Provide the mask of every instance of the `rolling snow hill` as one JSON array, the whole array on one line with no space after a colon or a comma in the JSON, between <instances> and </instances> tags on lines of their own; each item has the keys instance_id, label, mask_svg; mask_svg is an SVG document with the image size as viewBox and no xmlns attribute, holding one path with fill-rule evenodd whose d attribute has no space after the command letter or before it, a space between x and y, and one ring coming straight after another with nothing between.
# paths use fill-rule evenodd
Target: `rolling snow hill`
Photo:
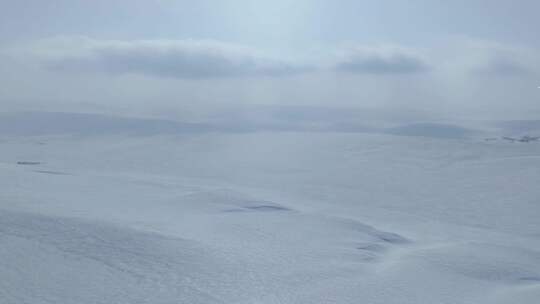
<instances>
[{"instance_id":1,"label":"rolling snow hill","mask_svg":"<svg viewBox=\"0 0 540 304\"><path fill-rule=\"evenodd\" d=\"M540 293L540 143L517 145L501 142L489 143L460 136L400 136L380 133L348 132L314 132L262 130L214 132L211 128L150 120L105 118L64 114L45 132L31 123L44 118L12 115L0 125L0 303L400 303L537 303ZM443 134L463 134L460 128L444 127Z\"/></svg>"}]
</instances>

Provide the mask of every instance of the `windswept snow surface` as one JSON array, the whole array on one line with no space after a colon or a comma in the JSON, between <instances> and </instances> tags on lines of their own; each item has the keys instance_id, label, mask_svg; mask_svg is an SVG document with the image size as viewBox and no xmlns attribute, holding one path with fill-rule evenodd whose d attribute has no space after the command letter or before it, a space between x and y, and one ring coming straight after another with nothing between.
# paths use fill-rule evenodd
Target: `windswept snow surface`
<instances>
[{"instance_id":1,"label":"windswept snow surface","mask_svg":"<svg viewBox=\"0 0 540 304\"><path fill-rule=\"evenodd\" d=\"M540 293L540 144L489 143L471 139L444 139L349 133L297 133L293 132L209 133L174 135L88 135L2 136L0 143L0 303L386 303L539 303ZM22 166L19 161L40 163Z\"/></svg>"}]
</instances>

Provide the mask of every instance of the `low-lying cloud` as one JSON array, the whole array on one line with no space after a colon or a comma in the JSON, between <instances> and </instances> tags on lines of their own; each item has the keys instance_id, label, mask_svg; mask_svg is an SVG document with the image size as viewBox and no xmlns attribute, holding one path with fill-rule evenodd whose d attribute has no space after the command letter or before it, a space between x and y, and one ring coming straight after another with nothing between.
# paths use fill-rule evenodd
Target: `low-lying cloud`
<instances>
[{"instance_id":1,"label":"low-lying cloud","mask_svg":"<svg viewBox=\"0 0 540 304\"><path fill-rule=\"evenodd\" d=\"M360 74L408 74L424 72L429 70L429 66L421 56L410 51L387 48L358 48L347 53L335 66L336 70L346 72Z\"/></svg>"},{"instance_id":2,"label":"low-lying cloud","mask_svg":"<svg viewBox=\"0 0 540 304\"><path fill-rule=\"evenodd\" d=\"M504 58L494 58L476 70L480 74L495 76L529 76L532 72L529 68L522 64L516 61L510 59Z\"/></svg>"},{"instance_id":3,"label":"low-lying cloud","mask_svg":"<svg viewBox=\"0 0 540 304\"><path fill-rule=\"evenodd\" d=\"M495 42L483 41L466 40L456 53L459 53L459 61L454 65L461 66L467 71L477 76L490 77L524 77L533 76L540 71L540 58L536 49L527 47L511 45L507 45Z\"/></svg>"},{"instance_id":4,"label":"low-lying cloud","mask_svg":"<svg viewBox=\"0 0 540 304\"><path fill-rule=\"evenodd\" d=\"M226 77L263 76L285 76L303 72L306 68L262 55L256 50L247 47L207 40L141 40L129 41L107 40L96 40L85 38L79 38L77 42L64 39L50 40L37 51L44 61L47 68L62 71L103 72L115 74L138 74L163 77L195 79Z\"/></svg>"},{"instance_id":5,"label":"low-lying cloud","mask_svg":"<svg viewBox=\"0 0 540 304\"><path fill-rule=\"evenodd\" d=\"M290 61L271 56L263 51L235 44L204 40L111 40L65 37L19 43L0 50L2 57L0 64L0 79L4 85L0 89L0 101L5 109L39 109L46 107L57 110L78 110L130 112L139 115L151 111L157 115L186 118L211 116L216 112L229 107L240 108L250 104L341 107L390 108L396 113L408 110L447 115L509 116L512 110L515 118L538 113L538 77L540 73L540 59L536 48L458 39L445 44L422 48L402 45L325 45L312 54L306 49L304 54L289 51ZM288 54L282 49L279 54Z\"/></svg>"},{"instance_id":6,"label":"low-lying cloud","mask_svg":"<svg viewBox=\"0 0 540 304\"><path fill-rule=\"evenodd\" d=\"M323 63L328 61L322 57L319 62L315 61L305 64L273 57L251 47L211 40L102 40L83 37L61 37L42 40L19 48L26 55L36 59L48 70L79 73L94 72L116 75L130 74L181 79L200 79L246 77L280 77L315 72L333 71L346 74L374 76L409 75L421 74L426 72L445 73L449 68L474 75L515 76L525 76L536 73L539 58L526 49L512 49L502 45L477 42L473 43L469 42L450 52L444 48L434 48L428 55L418 49L401 46L362 46L342 49L338 60L332 60L330 65Z\"/></svg>"}]
</instances>

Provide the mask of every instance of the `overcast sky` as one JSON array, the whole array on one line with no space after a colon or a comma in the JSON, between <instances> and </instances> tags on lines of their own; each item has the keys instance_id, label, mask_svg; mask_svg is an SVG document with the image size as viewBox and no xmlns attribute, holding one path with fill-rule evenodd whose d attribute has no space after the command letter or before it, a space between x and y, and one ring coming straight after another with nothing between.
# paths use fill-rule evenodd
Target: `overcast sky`
<instances>
[{"instance_id":1,"label":"overcast sky","mask_svg":"<svg viewBox=\"0 0 540 304\"><path fill-rule=\"evenodd\" d=\"M387 111L418 111L434 117L463 118L538 118L540 110L540 0L460 0L448 1L426 0L341 0L208 1L76 0L0 0L0 102L3 110L91 111L124 114L176 116L181 119L246 107L269 106L296 106L383 109Z\"/></svg>"}]
</instances>

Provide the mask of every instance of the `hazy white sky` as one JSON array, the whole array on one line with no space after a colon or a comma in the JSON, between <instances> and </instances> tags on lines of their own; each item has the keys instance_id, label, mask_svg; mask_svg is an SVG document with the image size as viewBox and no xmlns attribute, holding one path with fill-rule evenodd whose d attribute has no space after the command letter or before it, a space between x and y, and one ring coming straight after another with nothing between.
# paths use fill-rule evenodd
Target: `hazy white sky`
<instances>
[{"instance_id":1,"label":"hazy white sky","mask_svg":"<svg viewBox=\"0 0 540 304\"><path fill-rule=\"evenodd\" d=\"M95 111L125 114L174 115L185 118L195 114L218 112L226 109L261 105L377 108L393 111L413 110L456 118L469 117L494 118L530 118L540 116L540 1L465 0L447 1L427 0L389 1L317 0L231 1L100 0L0 1L0 103L4 110Z\"/></svg>"}]
</instances>

